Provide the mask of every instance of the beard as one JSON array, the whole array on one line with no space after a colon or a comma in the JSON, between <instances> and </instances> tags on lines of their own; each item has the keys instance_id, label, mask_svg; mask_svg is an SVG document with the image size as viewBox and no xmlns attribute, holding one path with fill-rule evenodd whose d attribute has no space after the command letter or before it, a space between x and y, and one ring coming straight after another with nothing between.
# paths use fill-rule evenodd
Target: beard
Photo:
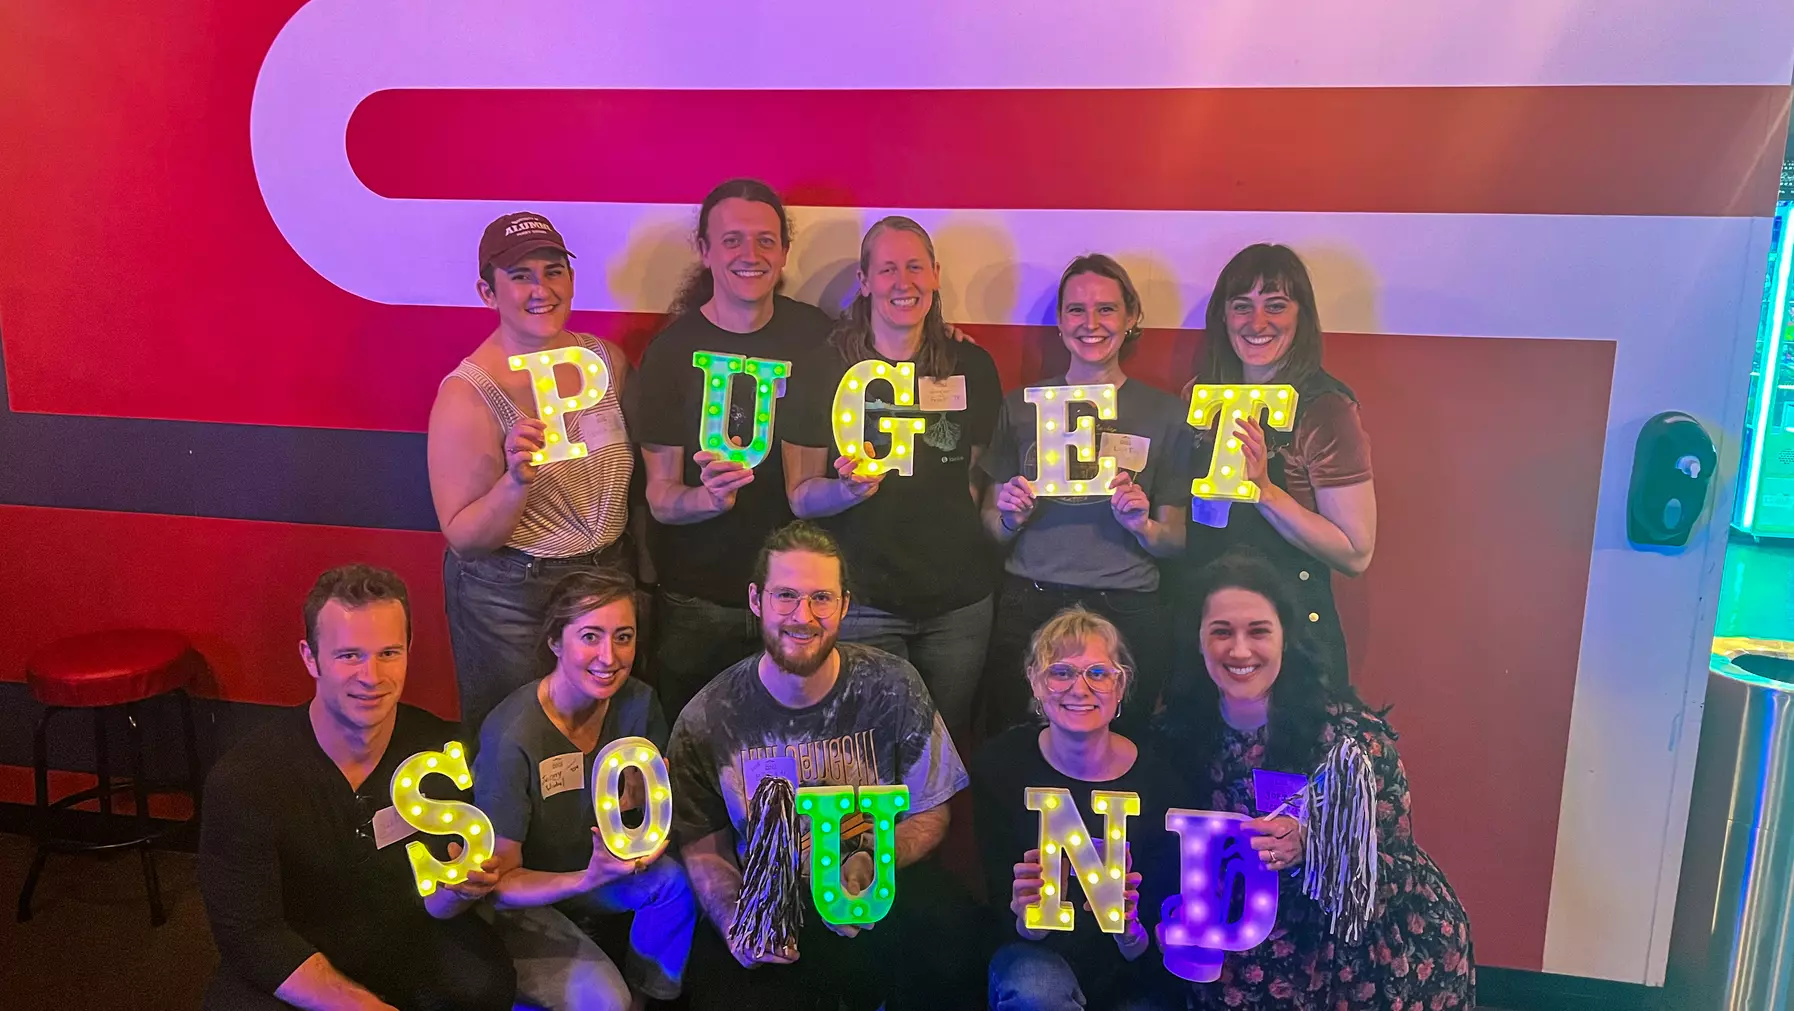
<instances>
[{"instance_id":1,"label":"beard","mask_svg":"<svg viewBox=\"0 0 1794 1011\"><path fill-rule=\"evenodd\" d=\"M831 630L817 624L802 624L783 622L770 626L763 620L761 628L763 644L768 654L783 671L798 677L809 677L821 668L834 650L838 640L838 630ZM781 635L785 631L813 633L814 637L807 643L794 642Z\"/></svg>"}]
</instances>

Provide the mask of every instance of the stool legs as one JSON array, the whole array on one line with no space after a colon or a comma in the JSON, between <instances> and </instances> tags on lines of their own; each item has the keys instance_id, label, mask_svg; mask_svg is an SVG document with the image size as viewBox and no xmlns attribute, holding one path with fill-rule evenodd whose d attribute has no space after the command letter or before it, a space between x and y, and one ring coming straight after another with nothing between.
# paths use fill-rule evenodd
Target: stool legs
<instances>
[{"instance_id":1,"label":"stool legs","mask_svg":"<svg viewBox=\"0 0 1794 1011\"><path fill-rule=\"evenodd\" d=\"M176 692L183 722L184 741L188 768L188 786L191 794L194 820L197 825L200 814L203 791L203 775L197 741L196 727L192 700L188 692L183 689Z\"/></svg>"},{"instance_id":2,"label":"stool legs","mask_svg":"<svg viewBox=\"0 0 1794 1011\"><path fill-rule=\"evenodd\" d=\"M149 900L152 926L161 926L166 919L159 888L159 882L153 856L153 844L154 830L151 823L148 786L144 764L143 734L139 718L138 704L134 702L124 705L132 766L132 784L138 830L143 839L140 849L145 885Z\"/></svg>"},{"instance_id":3,"label":"stool legs","mask_svg":"<svg viewBox=\"0 0 1794 1011\"><path fill-rule=\"evenodd\" d=\"M112 792L109 753L109 744L106 725L106 708L100 707L92 710L94 735L95 761L99 809L102 816L109 819L112 814Z\"/></svg>"},{"instance_id":4,"label":"stool legs","mask_svg":"<svg viewBox=\"0 0 1794 1011\"><path fill-rule=\"evenodd\" d=\"M31 919L31 898L47 858L50 829L50 816L47 753L47 726L57 707L46 707L36 725L33 742L35 799L33 823L33 857L18 899L16 916L19 923Z\"/></svg>"}]
</instances>

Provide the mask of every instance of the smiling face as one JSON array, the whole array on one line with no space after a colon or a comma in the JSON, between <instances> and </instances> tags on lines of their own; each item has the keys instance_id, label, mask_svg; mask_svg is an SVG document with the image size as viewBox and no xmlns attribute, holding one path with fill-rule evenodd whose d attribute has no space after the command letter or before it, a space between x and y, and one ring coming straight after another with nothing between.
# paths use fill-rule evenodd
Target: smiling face
<instances>
[{"instance_id":1,"label":"smiling face","mask_svg":"<svg viewBox=\"0 0 1794 1011\"><path fill-rule=\"evenodd\" d=\"M1105 367L1122 353L1125 335L1138 323L1138 316L1128 312L1122 287L1114 278L1095 273L1079 273L1067 279L1064 285L1058 315L1061 339L1072 355L1087 365Z\"/></svg>"},{"instance_id":2,"label":"smiling face","mask_svg":"<svg viewBox=\"0 0 1794 1011\"><path fill-rule=\"evenodd\" d=\"M625 596L575 616L549 645L557 660L552 676L594 702L609 699L624 685L630 675L637 648L636 613L633 597Z\"/></svg>"},{"instance_id":3,"label":"smiling face","mask_svg":"<svg viewBox=\"0 0 1794 1011\"><path fill-rule=\"evenodd\" d=\"M1272 602L1261 594L1240 588L1226 587L1210 593L1203 610L1201 624L1204 660L1209 675L1225 699L1235 702L1256 702L1267 698L1280 672L1284 649L1284 631Z\"/></svg>"},{"instance_id":4,"label":"smiling face","mask_svg":"<svg viewBox=\"0 0 1794 1011\"><path fill-rule=\"evenodd\" d=\"M868 244L860 275L860 293L868 298L873 316L892 330L907 331L923 324L939 292L939 268L922 237L906 229L884 227L878 229Z\"/></svg>"},{"instance_id":5,"label":"smiling face","mask_svg":"<svg viewBox=\"0 0 1794 1011\"><path fill-rule=\"evenodd\" d=\"M819 671L833 651L839 636L840 621L846 605L839 559L809 551L793 550L776 552L769 557L764 587L750 585L750 607L760 620L762 640L769 655L782 670L804 678ZM823 614L817 613L817 594L829 603L820 606Z\"/></svg>"},{"instance_id":6,"label":"smiling face","mask_svg":"<svg viewBox=\"0 0 1794 1011\"><path fill-rule=\"evenodd\" d=\"M1299 309L1295 301L1278 289L1267 290L1262 278L1251 290L1228 300L1226 307L1226 325L1231 346L1241 362L1248 381L1265 381L1274 375L1278 365L1288 353L1296 335Z\"/></svg>"},{"instance_id":7,"label":"smiling face","mask_svg":"<svg viewBox=\"0 0 1794 1011\"><path fill-rule=\"evenodd\" d=\"M494 267L492 284L480 281L479 291L485 304L498 312L501 326L538 344L553 340L564 330L573 299L573 272L563 253L552 250L542 250L528 255L507 269Z\"/></svg>"},{"instance_id":8,"label":"smiling face","mask_svg":"<svg viewBox=\"0 0 1794 1011\"><path fill-rule=\"evenodd\" d=\"M731 196L717 203L705 221L705 234L699 248L702 261L712 274L716 296L747 304L761 303L772 298L786 262L788 253L778 212L771 205Z\"/></svg>"},{"instance_id":9,"label":"smiling face","mask_svg":"<svg viewBox=\"0 0 1794 1011\"><path fill-rule=\"evenodd\" d=\"M1126 677L1120 661L1100 636L1090 635L1075 643L1066 643L1052 662L1042 669L1030 672L1031 689L1048 723L1057 729L1071 733L1084 734L1107 727L1115 717L1126 688Z\"/></svg>"},{"instance_id":10,"label":"smiling face","mask_svg":"<svg viewBox=\"0 0 1794 1011\"><path fill-rule=\"evenodd\" d=\"M408 650L405 606L397 600L376 600L359 607L349 607L332 598L318 612L315 643L301 641L302 660L315 681L315 696L331 719L345 728L363 731L374 729L393 717L405 684Z\"/></svg>"}]
</instances>

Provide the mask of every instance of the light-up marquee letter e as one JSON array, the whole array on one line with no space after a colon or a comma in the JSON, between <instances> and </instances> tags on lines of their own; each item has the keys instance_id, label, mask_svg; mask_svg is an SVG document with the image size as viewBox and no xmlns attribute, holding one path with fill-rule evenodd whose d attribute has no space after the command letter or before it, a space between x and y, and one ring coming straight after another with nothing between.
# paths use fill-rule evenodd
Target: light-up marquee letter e
<instances>
[{"instance_id":1,"label":"light-up marquee letter e","mask_svg":"<svg viewBox=\"0 0 1794 1011\"><path fill-rule=\"evenodd\" d=\"M631 736L614 740L600 751L594 759L592 793L596 823L608 850L620 860L636 860L653 855L662 848L671 826L672 804L667 766L657 747L646 738ZM630 829L622 819L620 786L623 771L631 766L643 774L646 793L646 814L641 825Z\"/></svg>"},{"instance_id":2,"label":"light-up marquee letter e","mask_svg":"<svg viewBox=\"0 0 1794 1011\"><path fill-rule=\"evenodd\" d=\"M791 372L791 362L761 359L708 351L698 351L693 354L693 365L704 373L704 391L699 422L699 448L752 469L762 462L770 450L776 400L785 393L785 380ZM736 446L728 434L733 398L733 379L744 374L755 382L752 437L746 446Z\"/></svg>"},{"instance_id":3,"label":"light-up marquee letter e","mask_svg":"<svg viewBox=\"0 0 1794 1011\"><path fill-rule=\"evenodd\" d=\"M526 355L509 357L509 366L514 371L528 371L532 378L532 387L539 417L546 427L545 447L532 455L532 462L538 465L586 456L586 443L570 440L566 418L571 412L595 408L608 392L610 381L609 371L598 352L576 345ZM555 374L556 366L563 364L575 366L582 380L581 388L571 396L564 397L559 394Z\"/></svg>"},{"instance_id":4,"label":"light-up marquee letter e","mask_svg":"<svg viewBox=\"0 0 1794 1011\"><path fill-rule=\"evenodd\" d=\"M1075 450L1079 461L1086 463L1098 458L1095 419L1087 415L1080 418L1074 430L1070 423L1070 404L1080 402L1096 405L1098 417L1107 420L1116 418L1117 388L1112 383L1087 386L1033 387L1024 389L1024 400L1037 408L1035 496L1056 497L1109 494L1109 484L1116 477L1117 467L1115 457L1099 458L1096 473L1093 477L1074 479L1070 476L1070 451Z\"/></svg>"},{"instance_id":5,"label":"light-up marquee letter e","mask_svg":"<svg viewBox=\"0 0 1794 1011\"><path fill-rule=\"evenodd\" d=\"M913 474L914 464L913 450L914 438L926 428L922 418L880 417L878 431L893 435L890 452L884 458L874 458L864 452L863 439L868 387L874 381L889 381L897 407L914 406L916 381L913 362L890 364L880 361L862 361L849 368L838 386L832 406L832 426L837 449L843 457L856 460L855 473L865 475L892 473L907 476Z\"/></svg>"},{"instance_id":6,"label":"light-up marquee letter e","mask_svg":"<svg viewBox=\"0 0 1794 1011\"><path fill-rule=\"evenodd\" d=\"M1192 493L1202 499L1253 503L1260 499L1258 484L1246 478L1244 456L1234 423L1245 418L1257 419L1261 412L1267 415L1265 423L1269 428L1285 432L1293 430L1298 394L1294 387L1286 385L1196 385L1192 389L1188 424L1199 430L1207 429L1212 422L1216 423L1216 444L1208 473L1193 480Z\"/></svg>"},{"instance_id":7,"label":"light-up marquee letter e","mask_svg":"<svg viewBox=\"0 0 1794 1011\"><path fill-rule=\"evenodd\" d=\"M420 895L430 896L441 883L454 884L465 880L469 871L477 869L493 856L494 846L492 824L483 812L466 802L433 800L421 794L420 785L424 778L435 773L448 777L464 790L473 784L462 745L451 741L440 751L420 752L403 761L395 771L390 792L397 812L408 825L428 834L461 836L463 849L458 858L445 862L438 860L420 840L408 842L406 849Z\"/></svg>"}]
</instances>

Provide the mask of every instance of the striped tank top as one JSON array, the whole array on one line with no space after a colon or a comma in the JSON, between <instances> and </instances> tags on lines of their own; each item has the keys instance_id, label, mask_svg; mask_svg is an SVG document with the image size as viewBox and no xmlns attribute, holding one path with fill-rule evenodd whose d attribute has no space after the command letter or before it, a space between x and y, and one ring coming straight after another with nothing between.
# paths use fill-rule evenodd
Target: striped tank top
<instances>
[{"instance_id":1,"label":"striped tank top","mask_svg":"<svg viewBox=\"0 0 1794 1011\"><path fill-rule=\"evenodd\" d=\"M590 454L540 467L529 490L523 513L505 545L538 557L566 557L601 550L616 541L626 530L629 488L634 466L633 450L626 438L601 447L585 436L588 431L594 436L607 429L618 433L626 431L617 390L613 387L596 407L567 416L569 439L588 442ZM450 374L476 387L504 433L525 415L484 369L467 358ZM590 334L569 334L581 344L597 352L614 377L616 371L608 348Z\"/></svg>"}]
</instances>

